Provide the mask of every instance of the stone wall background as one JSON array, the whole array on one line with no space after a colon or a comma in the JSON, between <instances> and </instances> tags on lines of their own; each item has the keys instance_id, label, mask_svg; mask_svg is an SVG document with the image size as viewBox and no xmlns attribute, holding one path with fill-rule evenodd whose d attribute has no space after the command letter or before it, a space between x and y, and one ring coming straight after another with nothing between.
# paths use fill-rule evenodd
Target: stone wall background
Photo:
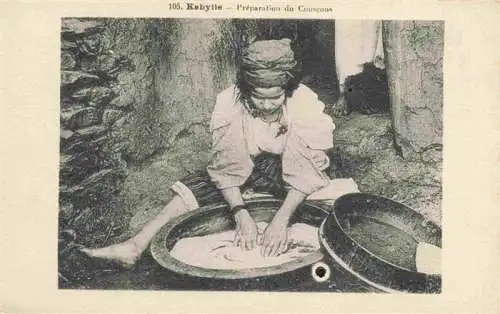
<instances>
[{"instance_id":1,"label":"stone wall background","mask_svg":"<svg viewBox=\"0 0 500 314\"><path fill-rule=\"evenodd\" d=\"M116 85L117 77L121 72L134 70L129 59L104 47L102 34L105 28L105 21L67 19L62 21L61 44L61 86L60 157L60 232L71 231L69 236L97 234L90 242L94 244L107 243L113 231L119 232L125 225L113 216L113 208L118 200L115 196L121 191L128 172L126 163L121 153L125 143L114 140L111 130L120 126L134 108L111 102L117 96ZM103 230L99 235L97 230Z\"/></svg>"},{"instance_id":2,"label":"stone wall background","mask_svg":"<svg viewBox=\"0 0 500 314\"><path fill-rule=\"evenodd\" d=\"M210 138L208 131L208 124L216 93L228 84L234 73L235 54L238 48L233 37L243 35L227 20L83 19L63 19L61 35L61 99L60 232L79 236L79 243L91 246L101 246L120 234L125 236L130 230L128 223L134 214L160 208L169 199L168 188L176 179L203 166L209 158Z\"/></svg>"},{"instance_id":3,"label":"stone wall background","mask_svg":"<svg viewBox=\"0 0 500 314\"><path fill-rule=\"evenodd\" d=\"M384 41L391 104L396 144L404 158L410 160L420 160L441 159L443 127L443 71L444 33L444 21L385 21L383 25Z\"/></svg>"}]
</instances>

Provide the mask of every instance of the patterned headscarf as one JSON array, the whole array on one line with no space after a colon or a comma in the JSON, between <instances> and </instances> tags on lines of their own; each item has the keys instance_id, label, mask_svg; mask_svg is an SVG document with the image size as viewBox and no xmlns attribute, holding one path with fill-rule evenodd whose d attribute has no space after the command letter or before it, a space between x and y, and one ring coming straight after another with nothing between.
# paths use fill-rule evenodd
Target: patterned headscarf
<instances>
[{"instance_id":1,"label":"patterned headscarf","mask_svg":"<svg viewBox=\"0 0 500 314\"><path fill-rule=\"evenodd\" d=\"M248 84L254 87L268 87L285 86L288 81L292 76L289 71L295 67L296 63L293 52L290 45L291 39L276 40L258 41L253 43L244 51L242 60L243 78Z\"/></svg>"}]
</instances>

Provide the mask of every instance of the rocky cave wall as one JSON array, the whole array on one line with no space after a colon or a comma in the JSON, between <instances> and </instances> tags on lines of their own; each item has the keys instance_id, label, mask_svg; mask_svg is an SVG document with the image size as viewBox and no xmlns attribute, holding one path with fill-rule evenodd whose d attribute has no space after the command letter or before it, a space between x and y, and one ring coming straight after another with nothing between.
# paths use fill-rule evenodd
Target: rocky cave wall
<instances>
[{"instance_id":1,"label":"rocky cave wall","mask_svg":"<svg viewBox=\"0 0 500 314\"><path fill-rule=\"evenodd\" d=\"M443 129L443 63L444 41L444 21L385 21L383 27L387 70L394 130L395 134L395 142L403 157L408 160L437 161L441 160Z\"/></svg>"},{"instance_id":2,"label":"rocky cave wall","mask_svg":"<svg viewBox=\"0 0 500 314\"><path fill-rule=\"evenodd\" d=\"M241 39L235 40L237 28L227 20L107 19L83 19L70 18L62 20L61 39L61 70L60 213L60 229L99 235L84 245L103 245L115 235L127 230L128 219L144 199L152 199L146 194L156 194L158 200L165 201L169 185L181 176L200 167L209 159L210 137L208 131L208 124L216 93L226 86L234 76L235 58ZM142 207L159 206L148 203Z\"/></svg>"}]
</instances>

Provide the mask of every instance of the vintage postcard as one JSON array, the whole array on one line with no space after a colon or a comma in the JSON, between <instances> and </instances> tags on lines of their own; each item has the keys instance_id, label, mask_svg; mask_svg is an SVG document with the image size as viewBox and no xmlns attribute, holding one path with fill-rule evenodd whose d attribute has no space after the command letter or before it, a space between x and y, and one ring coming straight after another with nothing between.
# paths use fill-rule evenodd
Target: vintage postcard
<instances>
[{"instance_id":1,"label":"vintage postcard","mask_svg":"<svg viewBox=\"0 0 500 314\"><path fill-rule=\"evenodd\" d=\"M491 52L499 40L498 27L500 4L496 1L428 1L416 6L390 0L383 5L363 2L278 2L185 1L130 3L49 2L45 4L14 2L3 5L8 13L2 21L2 51L6 73L1 82L5 92L5 139L8 147L3 167L7 209L22 208L22 219L8 225L1 243L5 253L5 299L0 299L1 312L342 312L493 312L498 311L498 237L495 209L498 200L498 89L500 81L498 57ZM20 301L32 289L37 301ZM48 223L39 228L39 215ZM23 165L21 174L13 171Z\"/></svg>"}]
</instances>

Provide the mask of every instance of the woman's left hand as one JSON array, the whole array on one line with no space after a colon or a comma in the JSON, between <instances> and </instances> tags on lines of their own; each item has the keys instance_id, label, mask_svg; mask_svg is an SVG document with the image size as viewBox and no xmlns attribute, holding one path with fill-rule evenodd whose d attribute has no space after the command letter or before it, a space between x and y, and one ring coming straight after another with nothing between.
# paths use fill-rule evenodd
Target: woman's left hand
<instances>
[{"instance_id":1,"label":"woman's left hand","mask_svg":"<svg viewBox=\"0 0 500 314\"><path fill-rule=\"evenodd\" d=\"M264 256L276 256L283 253L287 250L288 242L287 228L288 220L280 219L277 217L275 217L265 230L262 238L261 249L261 254Z\"/></svg>"}]
</instances>

